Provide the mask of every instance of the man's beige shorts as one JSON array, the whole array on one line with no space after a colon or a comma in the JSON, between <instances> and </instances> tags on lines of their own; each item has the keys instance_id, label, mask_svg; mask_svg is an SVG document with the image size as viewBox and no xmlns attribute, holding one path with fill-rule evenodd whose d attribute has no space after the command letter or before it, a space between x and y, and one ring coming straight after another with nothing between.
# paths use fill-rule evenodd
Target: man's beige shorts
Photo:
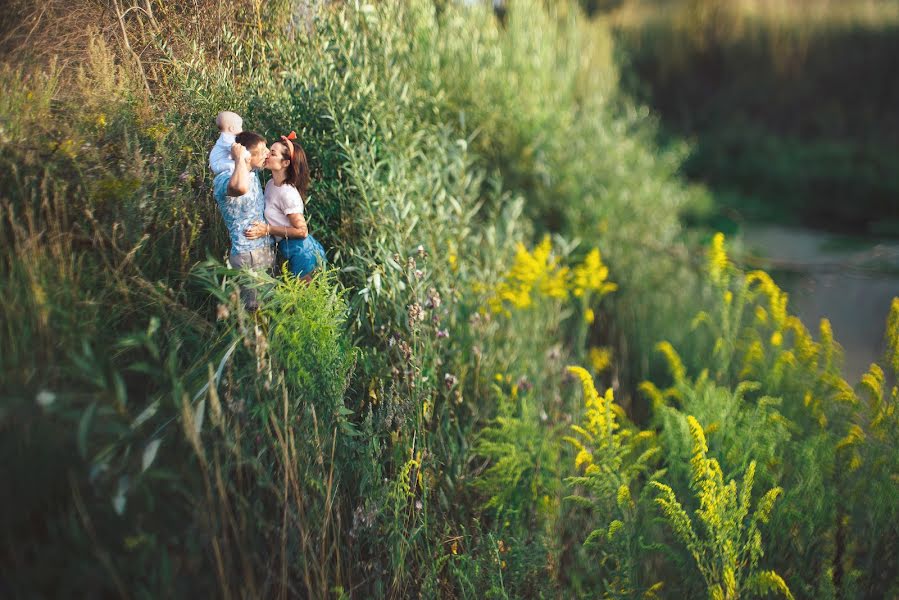
<instances>
[{"instance_id":1,"label":"man's beige shorts","mask_svg":"<svg viewBox=\"0 0 899 600\"><path fill-rule=\"evenodd\" d=\"M275 259L274 248L271 246L265 246L253 250L249 252L237 254L231 254L229 257L229 263L234 268L241 268L257 270L271 270L274 266Z\"/></svg>"}]
</instances>

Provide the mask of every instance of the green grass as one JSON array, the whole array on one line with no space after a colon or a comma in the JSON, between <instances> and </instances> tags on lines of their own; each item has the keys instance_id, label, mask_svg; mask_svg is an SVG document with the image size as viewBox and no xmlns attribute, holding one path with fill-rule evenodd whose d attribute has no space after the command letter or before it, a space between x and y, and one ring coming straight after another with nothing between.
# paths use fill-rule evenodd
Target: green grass
<instances>
[{"instance_id":1,"label":"green grass","mask_svg":"<svg viewBox=\"0 0 899 600\"><path fill-rule=\"evenodd\" d=\"M717 319L727 311L718 271L709 271L678 220L681 213L709 201L707 192L678 178L685 151L658 148L655 119L620 93L611 32L566 6L520 3L501 27L488 10L421 2L332 6L317 15L306 35L290 24L284 4L236 4L221 30L151 3L159 27L174 32L162 45L148 16L122 21L133 47L148 44L137 58L115 36L82 48L66 37L66 52L82 57L77 72L26 61L0 69L2 141L0 304L0 430L9 483L1 493L0 577L12 595L178 597L638 597L685 597L708 592L689 554L655 518L646 483L662 479L682 498L690 498L676 426L690 411L721 419L729 403L673 402L663 407L638 391L639 381L665 381L667 360L651 349L664 338L680 350L698 396L702 368L714 369L722 399L735 398L737 353L745 339L771 331L732 326L722 344L688 326L699 304ZM844 445L863 460L855 475L825 480L833 496L846 493L842 513L808 511L799 543L833 542L842 515L860 528L845 553L809 559L780 534L763 538L777 549L759 562L802 586L838 566L844 577L824 578L844 597L888 594L896 582L864 562L873 552L894 565L890 486L888 388L868 409L844 410L836 400L822 408L834 424L818 446L812 438L816 415L801 404L805 389L832 391L839 364L829 362L821 375L805 363L788 377L772 363L757 373L802 434L782 449L807 453L800 466L826 469L851 421L868 437ZM228 240L212 199L205 155L214 138L213 117L222 108L234 109L269 139L295 128L311 160L313 183L307 217L334 267L308 284L233 271L222 263ZM607 479L581 470L570 426L594 427L598 409L566 375L566 364L586 364L600 347L613 357L587 374L602 391L614 386L617 449L595 460L632 491L611 501ZM765 484L783 484L792 509L802 514L808 488L764 468L781 438L750 439L735 428L709 450L730 472L757 458ZM249 285L264 299L262 311L247 313L238 292ZM618 289L580 293L585 275L616 283ZM880 500L875 521L863 522L862 507L872 494ZM586 543L587 533L599 531L614 543L604 549ZM738 412L754 427L753 406L752 396ZM622 463L622 448L652 451ZM773 513L788 533L796 515ZM598 246L609 275L594 265Z\"/></svg>"}]
</instances>

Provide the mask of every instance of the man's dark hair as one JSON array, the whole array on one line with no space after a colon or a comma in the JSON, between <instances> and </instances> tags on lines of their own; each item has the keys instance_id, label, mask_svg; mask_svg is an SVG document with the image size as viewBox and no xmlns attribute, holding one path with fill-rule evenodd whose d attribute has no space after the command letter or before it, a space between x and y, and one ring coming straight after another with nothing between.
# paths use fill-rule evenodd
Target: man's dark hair
<instances>
[{"instance_id":1,"label":"man's dark hair","mask_svg":"<svg viewBox=\"0 0 899 600\"><path fill-rule=\"evenodd\" d=\"M244 131L236 135L235 141L243 146L248 150L251 150L261 143L265 143L266 141L264 137L252 131Z\"/></svg>"}]
</instances>

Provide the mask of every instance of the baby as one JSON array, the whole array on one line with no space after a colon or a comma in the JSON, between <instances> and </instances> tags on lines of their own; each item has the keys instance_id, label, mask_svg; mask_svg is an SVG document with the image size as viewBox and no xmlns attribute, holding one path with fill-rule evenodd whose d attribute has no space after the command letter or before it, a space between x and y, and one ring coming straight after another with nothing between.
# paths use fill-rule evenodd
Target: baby
<instances>
[{"instance_id":1,"label":"baby","mask_svg":"<svg viewBox=\"0 0 899 600\"><path fill-rule=\"evenodd\" d=\"M234 112L222 111L216 116L216 124L220 132L219 137L209 154L209 165L214 175L226 172L233 172L234 166L234 161L231 155L231 147L235 142L235 135L242 132L242 118Z\"/></svg>"}]
</instances>

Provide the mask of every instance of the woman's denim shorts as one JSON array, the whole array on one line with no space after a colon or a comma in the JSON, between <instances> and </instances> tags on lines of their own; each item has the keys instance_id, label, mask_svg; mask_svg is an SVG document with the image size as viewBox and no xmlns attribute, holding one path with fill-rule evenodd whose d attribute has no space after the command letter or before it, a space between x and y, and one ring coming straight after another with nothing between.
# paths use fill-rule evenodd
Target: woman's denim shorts
<instances>
[{"instance_id":1,"label":"woman's denim shorts","mask_svg":"<svg viewBox=\"0 0 899 600\"><path fill-rule=\"evenodd\" d=\"M321 244L311 235L304 238L291 238L283 239L278 242L278 249L282 258L279 262L287 261L290 272L299 277L308 275L317 268L326 264L325 252Z\"/></svg>"}]
</instances>

